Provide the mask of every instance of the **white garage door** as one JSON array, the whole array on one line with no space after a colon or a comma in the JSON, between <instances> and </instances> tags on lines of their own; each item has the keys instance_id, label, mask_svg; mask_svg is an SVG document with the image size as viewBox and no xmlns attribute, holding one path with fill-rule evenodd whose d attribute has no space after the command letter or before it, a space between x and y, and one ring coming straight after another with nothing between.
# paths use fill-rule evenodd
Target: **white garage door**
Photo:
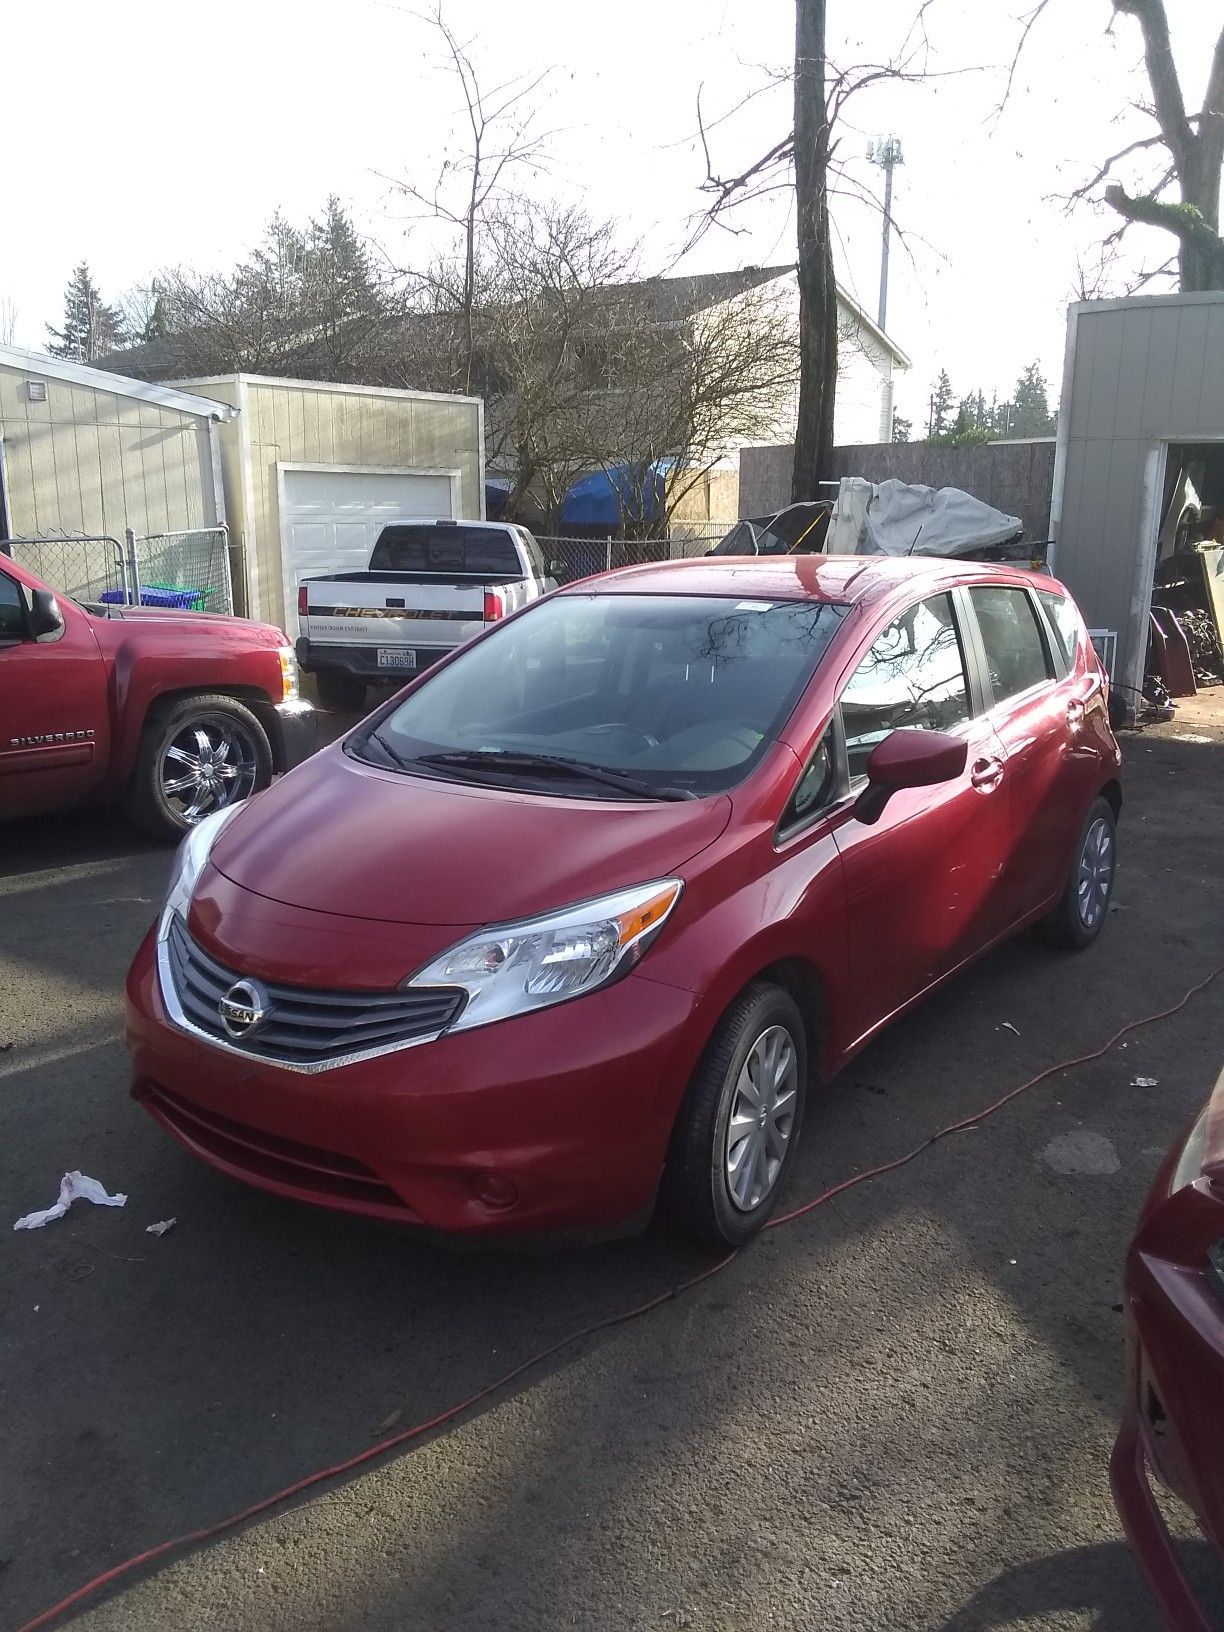
<instances>
[{"instance_id":1,"label":"white garage door","mask_svg":"<svg viewBox=\"0 0 1224 1632\"><path fill-rule=\"evenodd\" d=\"M452 479L444 475L401 474L375 471L284 470L281 525L287 616L296 629L297 585L305 577L366 567L379 531L387 524L402 520L453 516Z\"/></svg>"}]
</instances>

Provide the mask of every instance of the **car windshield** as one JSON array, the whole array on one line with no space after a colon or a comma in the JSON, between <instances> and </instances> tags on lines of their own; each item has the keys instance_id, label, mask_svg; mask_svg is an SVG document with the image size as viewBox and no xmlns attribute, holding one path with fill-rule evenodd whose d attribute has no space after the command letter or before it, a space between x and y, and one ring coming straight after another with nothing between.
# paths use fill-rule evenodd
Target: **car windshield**
<instances>
[{"instance_id":1,"label":"car windshield","mask_svg":"<svg viewBox=\"0 0 1224 1632\"><path fill-rule=\"evenodd\" d=\"M548 599L477 643L421 685L392 712L350 740L350 750L374 762L428 774L459 775L538 789L543 775L551 791L616 798L637 797L691 797L721 792L747 776L785 723L847 610L832 603L678 596L574 594Z\"/></svg>"}]
</instances>

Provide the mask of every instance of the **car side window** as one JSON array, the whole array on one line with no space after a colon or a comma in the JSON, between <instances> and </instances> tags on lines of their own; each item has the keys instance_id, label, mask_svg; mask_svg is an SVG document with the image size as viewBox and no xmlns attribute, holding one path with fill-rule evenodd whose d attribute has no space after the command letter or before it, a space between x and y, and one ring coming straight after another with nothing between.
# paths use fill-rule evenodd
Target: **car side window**
<instances>
[{"instance_id":1,"label":"car side window","mask_svg":"<svg viewBox=\"0 0 1224 1632\"><path fill-rule=\"evenodd\" d=\"M1037 590L1037 597L1046 613L1056 641L1067 668L1073 668L1083 628L1082 622L1077 608L1069 598L1049 591Z\"/></svg>"},{"instance_id":2,"label":"car side window","mask_svg":"<svg viewBox=\"0 0 1224 1632\"><path fill-rule=\"evenodd\" d=\"M969 593L981 636L993 699L996 704L1055 677L1035 608L1027 591L1022 588L997 585L971 587Z\"/></svg>"},{"instance_id":3,"label":"car side window","mask_svg":"<svg viewBox=\"0 0 1224 1632\"><path fill-rule=\"evenodd\" d=\"M20 585L4 573L0 573L0 642L22 641L27 638L26 606L24 594Z\"/></svg>"},{"instance_id":4,"label":"car side window","mask_svg":"<svg viewBox=\"0 0 1224 1632\"><path fill-rule=\"evenodd\" d=\"M804 825L835 799L838 785L837 753L833 728L831 724L825 731L815 749L792 794L778 827L779 834L785 835Z\"/></svg>"},{"instance_id":5,"label":"car side window","mask_svg":"<svg viewBox=\"0 0 1224 1632\"><path fill-rule=\"evenodd\" d=\"M950 594L941 594L912 606L883 630L852 675L841 695L841 713L851 780L865 776L867 759L876 745L897 728L949 730L970 718L969 681Z\"/></svg>"}]
</instances>

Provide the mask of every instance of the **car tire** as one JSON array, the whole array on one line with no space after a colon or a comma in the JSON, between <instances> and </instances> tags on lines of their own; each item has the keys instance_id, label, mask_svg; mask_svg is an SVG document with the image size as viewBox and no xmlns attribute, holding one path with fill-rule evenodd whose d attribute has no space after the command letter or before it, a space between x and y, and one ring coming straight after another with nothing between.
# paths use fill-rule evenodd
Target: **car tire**
<instances>
[{"instance_id":1,"label":"car tire","mask_svg":"<svg viewBox=\"0 0 1224 1632\"><path fill-rule=\"evenodd\" d=\"M325 709L346 713L357 713L363 710L368 685L360 677L337 671L320 671L314 676L320 703Z\"/></svg>"},{"instance_id":2,"label":"car tire","mask_svg":"<svg viewBox=\"0 0 1224 1632\"><path fill-rule=\"evenodd\" d=\"M1116 816L1112 806L1104 797L1098 797L1091 806L1079 833L1066 888L1056 907L1039 925L1041 937L1048 945L1069 950L1083 950L1092 944L1100 933L1108 916L1116 874L1117 852Z\"/></svg>"},{"instance_id":3,"label":"car tire","mask_svg":"<svg viewBox=\"0 0 1224 1632\"><path fill-rule=\"evenodd\" d=\"M800 1137L807 1084L808 1056L806 1031L801 1013L788 992L770 982L754 982L732 1003L720 1021L702 1057L673 1134L662 1194L664 1214L689 1233L725 1248L746 1245L766 1224L782 1191ZM754 1129L749 1113L764 1118Z\"/></svg>"},{"instance_id":4,"label":"car tire","mask_svg":"<svg viewBox=\"0 0 1224 1632\"><path fill-rule=\"evenodd\" d=\"M268 737L256 715L243 703L219 693L185 697L152 712L146 722L125 804L129 817L157 838L181 839L200 819L269 785L273 771L273 756Z\"/></svg>"}]
</instances>

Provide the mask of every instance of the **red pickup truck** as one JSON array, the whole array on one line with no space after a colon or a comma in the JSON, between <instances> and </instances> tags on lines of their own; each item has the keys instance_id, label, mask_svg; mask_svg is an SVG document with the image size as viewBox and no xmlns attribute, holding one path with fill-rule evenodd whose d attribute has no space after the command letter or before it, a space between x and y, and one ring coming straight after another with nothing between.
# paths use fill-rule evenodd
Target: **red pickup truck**
<instances>
[{"instance_id":1,"label":"red pickup truck","mask_svg":"<svg viewBox=\"0 0 1224 1632\"><path fill-rule=\"evenodd\" d=\"M38 814L81 802L119 802L141 826L159 836L179 837L203 817L251 795L314 747L313 710L299 699L296 658L284 632L242 619L130 606L82 605L54 593L0 548L0 818Z\"/></svg>"}]
</instances>

